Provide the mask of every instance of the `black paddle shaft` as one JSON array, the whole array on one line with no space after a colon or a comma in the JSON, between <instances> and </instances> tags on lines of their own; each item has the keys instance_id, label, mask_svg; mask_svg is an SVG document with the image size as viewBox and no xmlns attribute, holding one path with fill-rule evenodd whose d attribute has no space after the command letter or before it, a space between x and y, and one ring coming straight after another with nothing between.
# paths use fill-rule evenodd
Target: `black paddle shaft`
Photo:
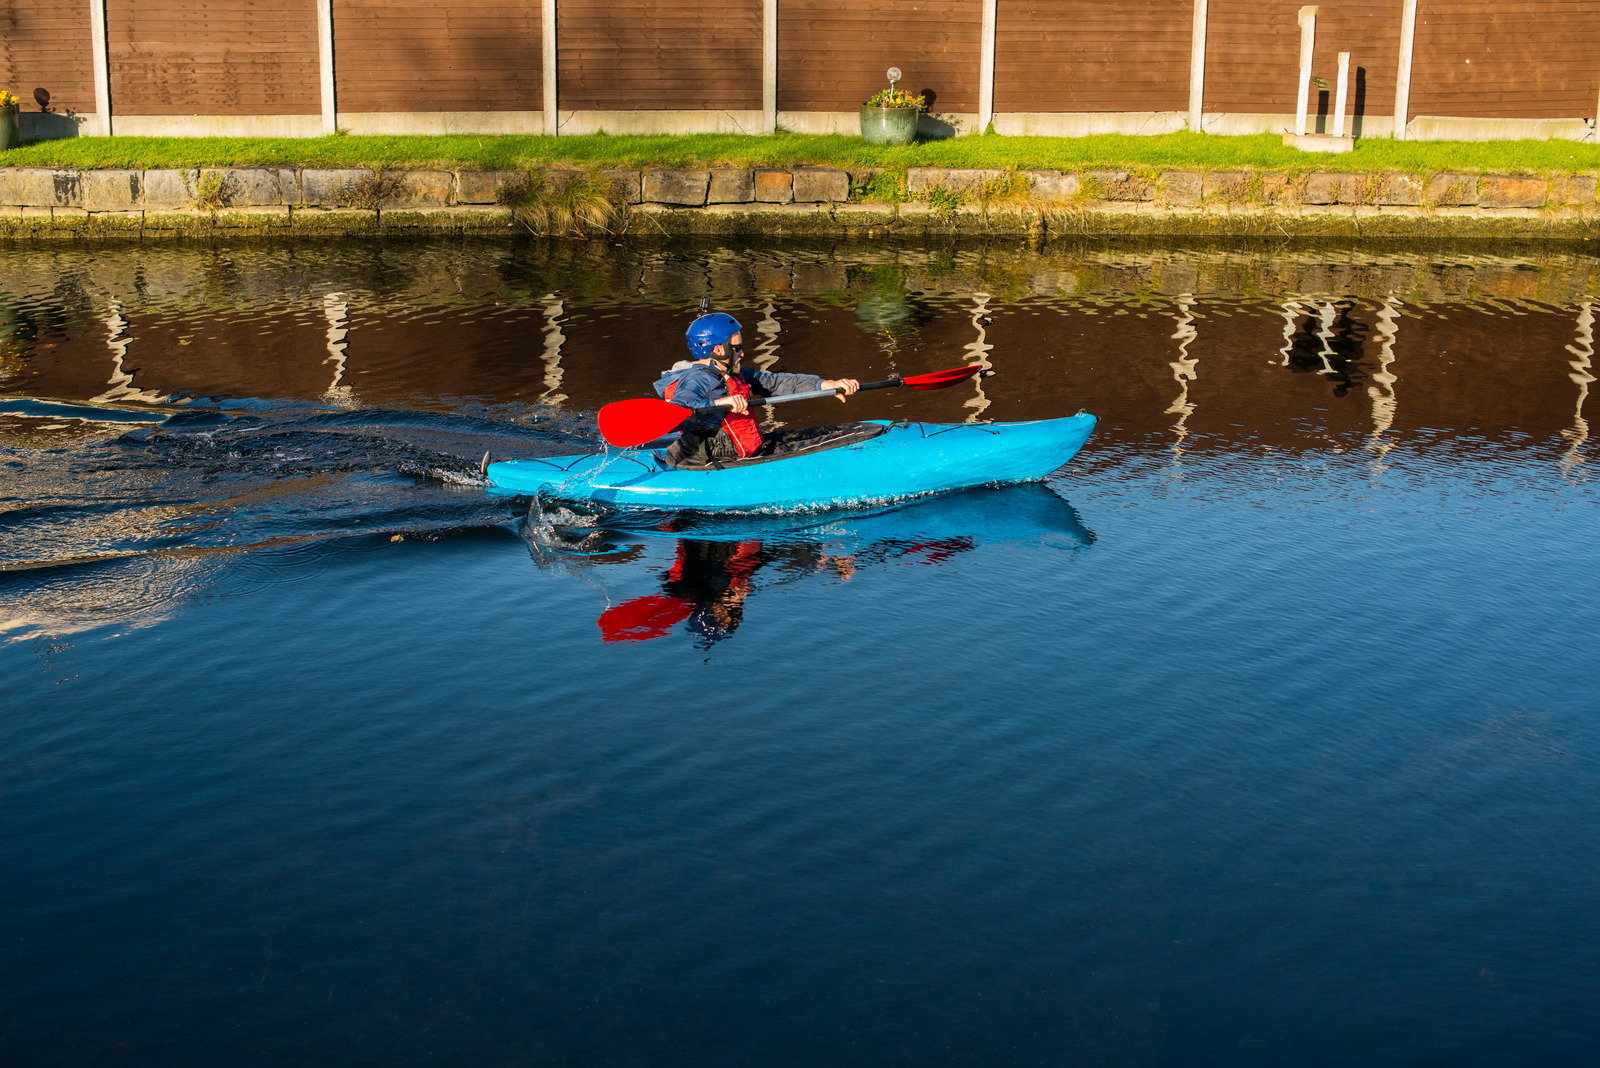
<instances>
[{"instance_id":1,"label":"black paddle shaft","mask_svg":"<svg viewBox=\"0 0 1600 1068\"><path fill-rule=\"evenodd\" d=\"M839 392L836 388L767 397L749 397L750 404L773 405L803 400L816 399L835 395ZM895 387L904 384L904 378L898 377L890 379L858 385L857 392ZM693 410L693 414L708 414L725 410L726 405L711 405Z\"/></svg>"}]
</instances>

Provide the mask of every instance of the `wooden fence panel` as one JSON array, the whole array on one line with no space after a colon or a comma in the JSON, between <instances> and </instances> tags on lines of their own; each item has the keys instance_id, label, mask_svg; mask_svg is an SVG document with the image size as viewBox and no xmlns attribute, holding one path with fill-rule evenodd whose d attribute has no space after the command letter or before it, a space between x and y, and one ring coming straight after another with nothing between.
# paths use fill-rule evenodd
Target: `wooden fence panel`
<instances>
[{"instance_id":1,"label":"wooden fence panel","mask_svg":"<svg viewBox=\"0 0 1600 1068\"><path fill-rule=\"evenodd\" d=\"M1593 118L1600 89L1600 0L1522 0L1514 4L1480 0L1426 0L1419 4L1409 114L1477 118Z\"/></svg>"},{"instance_id":2,"label":"wooden fence panel","mask_svg":"<svg viewBox=\"0 0 1600 1068\"><path fill-rule=\"evenodd\" d=\"M107 44L113 112L122 115L299 115L319 113L320 102L316 8L311 0L107 0Z\"/></svg>"},{"instance_id":3,"label":"wooden fence panel","mask_svg":"<svg viewBox=\"0 0 1600 1068\"><path fill-rule=\"evenodd\" d=\"M1213 112L1293 114L1296 106L1299 65L1299 0L1209 0L1204 111ZM1320 3L1316 27L1312 74L1328 81L1328 100L1320 102L1324 111L1331 102L1337 74L1337 52L1351 52L1348 112L1354 116L1392 115L1397 66L1401 0L1351 0L1339 3ZM1319 92L1312 90L1311 113L1319 112Z\"/></svg>"},{"instance_id":4,"label":"wooden fence panel","mask_svg":"<svg viewBox=\"0 0 1600 1068\"><path fill-rule=\"evenodd\" d=\"M542 61L541 6L539 0L495 0L483 3L427 3L416 0L335 0L333 11L336 52L336 90L339 110L353 113L538 111L542 109Z\"/></svg>"},{"instance_id":5,"label":"wooden fence panel","mask_svg":"<svg viewBox=\"0 0 1600 1068\"><path fill-rule=\"evenodd\" d=\"M317 115L320 111L315 0L106 0L113 110L120 115ZM540 0L489 0L476 6L415 0L334 0L339 108L347 112L525 111L542 106ZM559 95L566 110L755 110L761 106L762 0L736 0L716 10L684 0L560 0ZM1600 0L1420 0L1409 114L1471 118L1592 118L1600 85ZM1191 0L1005 0L998 8L995 102L997 112L1177 111L1187 108ZM934 111L977 111L982 0L885 0L865 10L817 0L779 0L779 108L788 111L849 111L884 84L885 67L900 66L905 88L934 92ZM1205 111L1289 115L1295 106L1300 0L1209 0ZM48 89L58 110L94 111L88 11L38 0L0 3L0 81L28 102L35 86ZM1314 74L1333 84L1337 51L1352 53L1351 111L1385 117L1393 111L1402 0L1334 0L1320 4Z\"/></svg>"},{"instance_id":6,"label":"wooden fence panel","mask_svg":"<svg viewBox=\"0 0 1600 1068\"><path fill-rule=\"evenodd\" d=\"M23 110L36 110L32 92L39 87L50 93L51 107L58 111L94 112L96 108L92 69L90 28L86 9L33 2L8 2L0 5L0 88L11 89L19 96Z\"/></svg>"},{"instance_id":7,"label":"wooden fence panel","mask_svg":"<svg viewBox=\"0 0 1600 1068\"><path fill-rule=\"evenodd\" d=\"M762 0L735 0L713 7L684 0L560 0L558 7L559 108L602 110L697 109L759 110L762 106Z\"/></svg>"},{"instance_id":8,"label":"wooden fence panel","mask_svg":"<svg viewBox=\"0 0 1600 1068\"><path fill-rule=\"evenodd\" d=\"M1187 108L1193 0L1131 0L1111 5L1100 0L1020 0L999 5L997 18L995 108L999 112L1119 112L1183 110Z\"/></svg>"},{"instance_id":9,"label":"wooden fence panel","mask_svg":"<svg viewBox=\"0 0 1600 1068\"><path fill-rule=\"evenodd\" d=\"M779 0L778 107L785 111L852 111L877 90L887 87L884 72L893 65L904 72L900 86L913 92L932 91L931 109L936 112L975 112L978 107L982 9L980 0L887 0L855 9L832 0Z\"/></svg>"}]
</instances>

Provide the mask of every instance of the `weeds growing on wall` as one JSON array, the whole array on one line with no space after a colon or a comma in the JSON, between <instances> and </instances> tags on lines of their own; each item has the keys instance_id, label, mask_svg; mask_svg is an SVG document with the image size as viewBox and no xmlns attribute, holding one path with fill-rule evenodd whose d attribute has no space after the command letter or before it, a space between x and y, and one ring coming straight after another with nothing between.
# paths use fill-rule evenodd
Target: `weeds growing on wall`
<instances>
[{"instance_id":1,"label":"weeds growing on wall","mask_svg":"<svg viewBox=\"0 0 1600 1068\"><path fill-rule=\"evenodd\" d=\"M192 205L194 210L215 213L225 207L234 190L231 178L226 171L207 171L201 173L197 181Z\"/></svg>"},{"instance_id":2,"label":"weeds growing on wall","mask_svg":"<svg viewBox=\"0 0 1600 1068\"><path fill-rule=\"evenodd\" d=\"M918 194L914 198L926 204L943 219L953 219L961 207L969 201L969 195L961 191L941 187L937 187Z\"/></svg>"},{"instance_id":3,"label":"weeds growing on wall","mask_svg":"<svg viewBox=\"0 0 1600 1068\"><path fill-rule=\"evenodd\" d=\"M532 171L503 185L496 193L497 202L509 209L515 222L532 233L542 236L587 236L599 233L617 233L625 229L628 221L628 205L613 194L612 183L599 175L588 172L554 172Z\"/></svg>"},{"instance_id":4,"label":"weeds growing on wall","mask_svg":"<svg viewBox=\"0 0 1600 1068\"><path fill-rule=\"evenodd\" d=\"M381 211L402 193L405 180L400 176L378 171L345 184L341 189L337 199L341 206L371 211Z\"/></svg>"},{"instance_id":5,"label":"weeds growing on wall","mask_svg":"<svg viewBox=\"0 0 1600 1068\"><path fill-rule=\"evenodd\" d=\"M862 172L861 179L851 184L850 199L859 202L894 204L907 202L910 198L907 192L907 175L904 168L883 168Z\"/></svg>"}]
</instances>

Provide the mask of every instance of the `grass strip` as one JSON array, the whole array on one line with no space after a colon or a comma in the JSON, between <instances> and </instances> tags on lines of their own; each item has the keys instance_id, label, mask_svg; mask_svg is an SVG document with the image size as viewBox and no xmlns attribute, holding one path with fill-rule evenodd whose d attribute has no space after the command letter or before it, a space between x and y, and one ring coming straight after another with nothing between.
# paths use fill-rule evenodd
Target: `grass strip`
<instances>
[{"instance_id":1,"label":"grass strip","mask_svg":"<svg viewBox=\"0 0 1600 1068\"><path fill-rule=\"evenodd\" d=\"M1031 137L973 136L901 146L869 146L853 135L769 135L585 135L560 137L471 135L333 136L314 138L180 138L134 137L65 139L26 145L0 155L0 166L155 169L203 167L297 166L301 167L492 170L562 166L583 167L829 166L850 169L919 167L1049 169L1125 169L1150 173L1165 169L1438 173L1443 172L1526 174L1600 170L1600 146L1563 140L1474 142L1360 140L1352 153L1313 155L1285 147L1277 135L1228 136L1186 133L1146 136Z\"/></svg>"}]
</instances>

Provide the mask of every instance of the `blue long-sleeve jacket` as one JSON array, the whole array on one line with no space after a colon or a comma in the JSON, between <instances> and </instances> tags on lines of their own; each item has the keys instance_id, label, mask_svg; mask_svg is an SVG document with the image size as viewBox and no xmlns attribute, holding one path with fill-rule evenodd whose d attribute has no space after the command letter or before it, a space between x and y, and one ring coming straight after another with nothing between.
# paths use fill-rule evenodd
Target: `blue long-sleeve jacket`
<instances>
[{"instance_id":1,"label":"blue long-sleeve jacket","mask_svg":"<svg viewBox=\"0 0 1600 1068\"><path fill-rule=\"evenodd\" d=\"M665 398L669 386L676 381L677 387L671 398L672 403L691 408L705 407L729 395L722 377L706 365L682 361L662 374L654 385L659 395ZM775 396L819 390L823 378L813 375L764 372L745 367L738 372L740 378L750 385L752 393L757 396ZM696 417L690 422L702 432L716 432L725 410Z\"/></svg>"}]
</instances>

